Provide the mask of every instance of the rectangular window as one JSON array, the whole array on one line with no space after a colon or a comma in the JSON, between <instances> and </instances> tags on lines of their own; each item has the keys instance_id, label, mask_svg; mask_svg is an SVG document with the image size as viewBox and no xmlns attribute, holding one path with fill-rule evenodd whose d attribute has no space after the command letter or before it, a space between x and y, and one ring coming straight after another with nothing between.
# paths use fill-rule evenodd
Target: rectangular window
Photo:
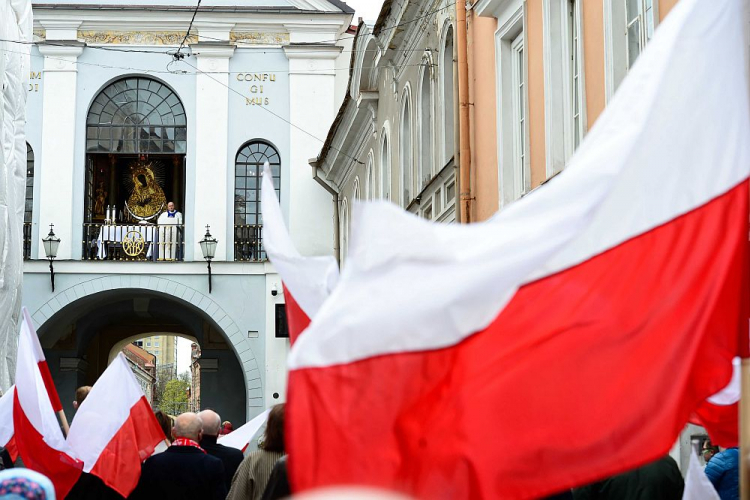
<instances>
[{"instance_id":1,"label":"rectangular window","mask_svg":"<svg viewBox=\"0 0 750 500\"><path fill-rule=\"evenodd\" d=\"M515 179L517 198L527 192L530 186L530 180L526 167L526 94L524 37L522 32L511 42L511 77L513 144L513 166L516 173Z\"/></svg>"},{"instance_id":2,"label":"rectangular window","mask_svg":"<svg viewBox=\"0 0 750 500\"><path fill-rule=\"evenodd\" d=\"M285 304L275 304L275 338L289 338L289 334L287 320L287 316L285 306Z\"/></svg>"},{"instance_id":3,"label":"rectangular window","mask_svg":"<svg viewBox=\"0 0 750 500\"><path fill-rule=\"evenodd\" d=\"M568 23L569 27L568 31L570 67L570 94L571 104L570 109L572 125L572 134L573 152L578 147L583 135L583 130L582 109L583 105L582 98L583 92L582 85L580 21L580 3L576 0L570 0L568 3Z\"/></svg>"},{"instance_id":4,"label":"rectangular window","mask_svg":"<svg viewBox=\"0 0 750 500\"><path fill-rule=\"evenodd\" d=\"M625 0L626 24L626 41L628 70L632 67L638 57L653 34L655 22L654 21L654 9L653 0Z\"/></svg>"}]
</instances>

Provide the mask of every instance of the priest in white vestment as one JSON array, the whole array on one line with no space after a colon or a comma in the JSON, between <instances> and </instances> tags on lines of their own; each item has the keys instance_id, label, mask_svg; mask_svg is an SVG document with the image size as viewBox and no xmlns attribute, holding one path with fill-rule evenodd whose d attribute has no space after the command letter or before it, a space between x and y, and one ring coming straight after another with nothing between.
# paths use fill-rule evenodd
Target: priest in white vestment
<instances>
[{"instance_id":1,"label":"priest in white vestment","mask_svg":"<svg viewBox=\"0 0 750 500\"><path fill-rule=\"evenodd\" d=\"M178 260L180 253L180 246L181 238L178 236L182 228L183 218L181 212L176 211L174 202L170 201L167 205L167 210L160 215L158 219L158 260L170 260L168 261Z\"/></svg>"}]
</instances>

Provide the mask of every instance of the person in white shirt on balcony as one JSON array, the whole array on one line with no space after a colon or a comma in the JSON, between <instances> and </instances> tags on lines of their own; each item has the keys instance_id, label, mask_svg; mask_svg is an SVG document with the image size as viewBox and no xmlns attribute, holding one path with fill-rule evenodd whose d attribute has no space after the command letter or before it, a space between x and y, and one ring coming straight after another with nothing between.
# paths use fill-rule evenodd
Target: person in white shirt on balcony
<instances>
[{"instance_id":1,"label":"person in white shirt on balcony","mask_svg":"<svg viewBox=\"0 0 750 500\"><path fill-rule=\"evenodd\" d=\"M176 210L174 202L170 201L167 205L167 210L158 217L159 234L158 255L158 260L178 260L180 252L180 239L179 235L183 221L182 213Z\"/></svg>"}]
</instances>

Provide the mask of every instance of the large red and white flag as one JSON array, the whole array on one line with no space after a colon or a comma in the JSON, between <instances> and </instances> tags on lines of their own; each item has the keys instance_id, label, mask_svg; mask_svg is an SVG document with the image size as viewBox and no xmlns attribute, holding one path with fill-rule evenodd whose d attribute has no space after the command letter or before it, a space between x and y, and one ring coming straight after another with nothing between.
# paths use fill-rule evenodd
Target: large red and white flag
<instances>
[{"instance_id":1,"label":"large red and white flag","mask_svg":"<svg viewBox=\"0 0 750 500\"><path fill-rule=\"evenodd\" d=\"M31 349L34 359L37 364L54 411L59 412L63 410L62 405L51 375L51 373L45 357L36 331L27 309L23 306L22 311L23 320L21 325L22 335L28 334L31 341Z\"/></svg>"},{"instance_id":2,"label":"large red and white flag","mask_svg":"<svg viewBox=\"0 0 750 500\"><path fill-rule=\"evenodd\" d=\"M296 340L298 335L307 327L335 286L339 275L337 262L333 256L321 256L305 257L298 252L287 230L272 181L273 177L267 162L264 167L261 198L263 221L263 245L272 264L281 277L285 290L285 300L290 338L292 345Z\"/></svg>"},{"instance_id":3,"label":"large red and white flag","mask_svg":"<svg viewBox=\"0 0 750 500\"><path fill-rule=\"evenodd\" d=\"M97 476L107 485L126 498L137 485L141 471L141 463L153 454L156 448L166 439L154 414L124 356L120 353L97 381L77 412L70 429L67 441L83 462L83 471Z\"/></svg>"},{"instance_id":4,"label":"large red and white flag","mask_svg":"<svg viewBox=\"0 0 750 500\"><path fill-rule=\"evenodd\" d=\"M366 484L401 489L420 498L535 498L612 475L657 459L668 451L694 409L729 383L734 355L747 355L748 279L747 229L750 162L750 110L741 0L682 0L668 16L567 168L543 188L514 203L485 224L447 226L432 224L384 203L366 205L358 212L347 264L337 286L290 352L287 435L291 484L296 491L332 484Z\"/></svg>"},{"instance_id":5,"label":"large red and white flag","mask_svg":"<svg viewBox=\"0 0 750 500\"><path fill-rule=\"evenodd\" d=\"M0 399L0 447L5 447L8 451L13 461L17 459L17 451L15 443L13 420L13 403L15 396L15 386L12 386Z\"/></svg>"},{"instance_id":6,"label":"large red and white flag","mask_svg":"<svg viewBox=\"0 0 750 500\"><path fill-rule=\"evenodd\" d=\"M238 449L244 452L255 435L266 422L269 414L271 410L266 410L229 434L223 435L218 437L218 444Z\"/></svg>"},{"instance_id":7,"label":"large red and white flag","mask_svg":"<svg viewBox=\"0 0 750 500\"><path fill-rule=\"evenodd\" d=\"M82 463L75 458L75 454L66 441L60 428L51 399L54 389L51 385L51 377L45 380L42 375L43 357L39 343L27 313L24 308L24 318L19 338L13 407L13 423L16 446L25 466L46 476L54 483L56 494L59 498L64 498L77 481L81 471Z\"/></svg>"}]
</instances>

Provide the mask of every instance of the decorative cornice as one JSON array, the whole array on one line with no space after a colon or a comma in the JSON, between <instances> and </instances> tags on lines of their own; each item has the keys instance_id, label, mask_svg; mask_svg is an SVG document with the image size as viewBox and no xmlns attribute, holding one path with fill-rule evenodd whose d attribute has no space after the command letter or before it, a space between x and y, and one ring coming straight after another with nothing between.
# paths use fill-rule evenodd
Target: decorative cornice
<instances>
[{"instance_id":1,"label":"decorative cornice","mask_svg":"<svg viewBox=\"0 0 750 500\"><path fill-rule=\"evenodd\" d=\"M297 45L289 45L282 47L288 59L334 59L338 57L342 51L343 47L330 44L301 44Z\"/></svg>"},{"instance_id":2,"label":"decorative cornice","mask_svg":"<svg viewBox=\"0 0 750 500\"><path fill-rule=\"evenodd\" d=\"M95 44L136 45L179 45L185 36L185 32L171 31L156 32L154 31L130 31L126 32L110 31L78 31L78 38L86 43ZM192 35L187 38L187 43L198 43L198 35Z\"/></svg>"},{"instance_id":3,"label":"decorative cornice","mask_svg":"<svg viewBox=\"0 0 750 500\"><path fill-rule=\"evenodd\" d=\"M67 56L72 57L76 57L80 56L86 44L79 42L70 42L63 44L56 42L54 45L46 43L39 43L37 46L41 55L55 57L63 57Z\"/></svg>"},{"instance_id":4,"label":"decorative cornice","mask_svg":"<svg viewBox=\"0 0 750 500\"><path fill-rule=\"evenodd\" d=\"M284 45L290 43L290 37L289 33L285 33L279 32L275 33L253 32L230 32L230 41L236 43L247 44L270 45L268 44Z\"/></svg>"}]
</instances>

